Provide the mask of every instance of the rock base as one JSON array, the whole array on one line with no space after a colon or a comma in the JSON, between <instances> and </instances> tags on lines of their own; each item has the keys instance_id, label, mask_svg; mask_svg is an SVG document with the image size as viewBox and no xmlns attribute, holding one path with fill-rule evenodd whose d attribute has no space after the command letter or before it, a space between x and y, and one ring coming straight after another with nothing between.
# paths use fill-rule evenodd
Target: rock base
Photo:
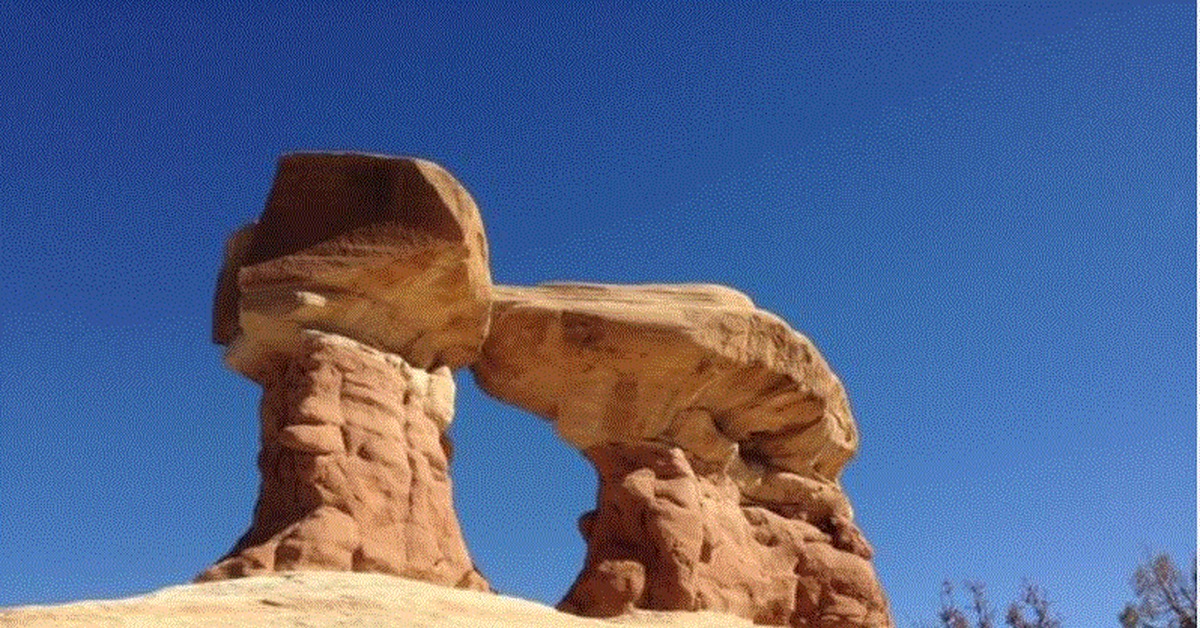
<instances>
[{"instance_id":1,"label":"rock base","mask_svg":"<svg viewBox=\"0 0 1200 628\"><path fill-rule=\"evenodd\" d=\"M726 612L761 624L827 628L892 626L887 601L869 561L871 550L849 518L849 506L835 485L826 485L818 500L791 489L789 502L761 502L743 495L743 489L724 468L714 470L701 462L695 466L707 471L698 475L684 450L664 443L646 441L595 446L584 453L599 473L598 508L579 519L588 548L584 569L558 608L581 616L610 617L635 609ZM770 493L760 483L754 486L757 495ZM767 488L781 484L776 478Z\"/></svg>"},{"instance_id":2,"label":"rock base","mask_svg":"<svg viewBox=\"0 0 1200 628\"><path fill-rule=\"evenodd\" d=\"M453 507L449 473L450 445L444 433L453 415L455 387L448 367L429 372L409 366L403 359L336 335L305 330L296 355L275 355L256 377L265 387L261 406L262 446L258 461L263 480L251 527L226 557L197 577L198 582L288 571L321 570L386 573L453 587L489 591L489 586L470 559Z\"/></svg>"}]
</instances>

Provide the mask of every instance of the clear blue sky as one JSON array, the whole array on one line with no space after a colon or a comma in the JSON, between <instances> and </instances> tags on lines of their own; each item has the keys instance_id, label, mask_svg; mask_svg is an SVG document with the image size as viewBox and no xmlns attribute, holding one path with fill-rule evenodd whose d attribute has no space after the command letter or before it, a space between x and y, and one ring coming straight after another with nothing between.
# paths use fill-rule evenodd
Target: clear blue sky
<instances>
[{"instance_id":1,"label":"clear blue sky","mask_svg":"<svg viewBox=\"0 0 1200 628\"><path fill-rule=\"evenodd\" d=\"M13 1L0 3L0 310L0 605L132 594L187 580L224 553L247 526L256 495L257 387L222 367L220 350L208 343L211 295L225 235L261 211L279 153L302 149L349 149L422 156L443 163L465 183L483 209L496 281L719 282L736 287L813 338L848 387L863 443L844 478L900 625L933 620L942 578L985 580L998 607L1016 595L1023 577L1044 585L1071 626L1113 626L1143 547L1189 559L1196 546L1196 11L1191 4L786 3L700 9L686 4L503 4L441 7L428 3L121 4L115 9ZM454 436L456 500L469 546L486 576L502 592L552 603L567 589L583 560L575 520L595 500L592 470L537 418L489 400L462 371Z\"/></svg>"}]
</instances>

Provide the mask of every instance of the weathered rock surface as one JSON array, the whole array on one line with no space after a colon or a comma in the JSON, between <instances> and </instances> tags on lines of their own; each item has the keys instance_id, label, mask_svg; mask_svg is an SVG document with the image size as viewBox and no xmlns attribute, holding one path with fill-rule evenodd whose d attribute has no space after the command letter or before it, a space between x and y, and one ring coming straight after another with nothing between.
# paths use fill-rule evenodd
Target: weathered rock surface
<instances>
[{"instance_id":1,"label":"weathered rock surface","mask_svg":"<svg viewBox=\"0 0 1200 628\"><path fill-rule=\"evenodd\" d=\"M228 241L214 301L213 338L227 346L226 363L263 386L260 468L262 484L251 527L226 557L198 577L207 580L307 569L382 572L456 587L487 590L487 585L469 558L453 508L448 470L450 445L444 433L453 416L454 386L450 370L475 360L489 327L491 283L486 242L478 209L467 191L445 170L427 161L369 155L303 153L283 156L261 220L236 232Z\"/></svg>"},{"instance_id":2,"label":"weathered rock surface","mask_svg":"<svg viewBox=\"0 0 1200 628\"><path fill-rule=\"evenodd\" d=\"M873 551L853 522L853 512L836 478L857 447L857 433L843 387L813 345L772 314L759 310L741 293L719 286L618 286L551 284L532 288L496 287L491 333L473 370L477 381L488 393L553 421L560 436L585 453L600 475L597 510L582 516L579 527L589 547L584 569L559 608L587 616L611 616L636 608L664 610L718 610L766 624L823 627L891 625L886 599L869 562Z\"/></svg>"},{"instance_id":3,"label":"weathered rock surface","mask_svg":"<svg viewBox=\"0 0 1200 628\"><path fill-rule=\"evenodd\" d=\"M309 330L301 332L295 354L275 354L258 372L265 389L261 406L262 448L259 457L262 484L251 527L225 558L199 576L200 581L300 570L338 570L392 574L460 588L487 590L488 586L469 557L453 507L449 466L449 444L444 434L453 416L455 386L448 366L430 372L410 366L403 359L340 336Z\"/></svg>"},{"instance_id":4,"label":"weathered rock surface","mask_svg":"<svg viewBox=\"0 0 1200 628\"><path fill-rule=\"evenodd\" d=\"M725 474L696 475L684 450L661 442L602 444L585 452L600 474L597 509L581 517L580 527L588 547L584 569L558 608L579 615L609 617L637 608L672 610L710 610L729 613L761 624L823 627L891 625L886 599L869 561L870 551L852 524L840 528L829 516L808 520L802 511L790 518L761 505L752 505L742 500L738 486Z\"/></svg>"},{"instance_id":5,"label":"weathered rock surface","mask_svg":"<svg viewBox=\"0 0 1200 628\"><path fill-rule=\"evenodd\" d=\"M472 366L477 382L491 395L552 420L562 438L583 451L603 443L659 439L677 443L703 461L723 466L738 451L743 458L804 475L834 480L857 448L858 437L844 389L812 343L774 315L756 308L747 296L726 287L707 285L661 285L627 286L575 284L548 284L534 288L496 286L491 334L479 361Z\"/></svg>"},{"instance_id":6,"label":"weathered rock surface","mask_svg":"<svg viewBox=\"0 0 1200 628\"><path fill-rule=\"evenodd\" d=\"M296 154L283 158L263 217L230 237L215 299L213 333L231 367L262 384L262 488L251 527L227 556L199 577L202 581L306 570L381 572L464 589L489 589L467 553L453 509L446 430L453 415L454 391L451 369L469 365L485 392L551 420L562 437L583 452L600 474L597 508L579 520L589 549L583 570L559 607L579 615L608 618L652 611L720 611L755 623L829 628L891 625L887 602L871 565L872 549L858 528L837 478L858 447L858 435L843 386L811 342L737 291L719 286L549 284L533 288L492 287L482 222L471 196L443 169L425 161L354 154Z\"/></svg>"},{"instance_id":7,"label":"weathered rock surface","mask_svg":"<svg viewBox=\"0 0 1200 628\"><path fill-rule=\"evenodd\" d=\"M228 627L251 628L382 627L495 628L596 628L620 626L685 626L689 628L713 628L750 627L750 622L718 613L682 613L638 612L608 621L576 617L530 601L488 593L454 589L377 574L322 572L302 572L171 587L146 595L118 600L91 601L52 606L34 606L0 609L0 626L41 627L71 627L122 626L132 628Z\"/></svg>"},{"instance_id":8,"label":"weathered rock surface","mask_svg":"<svg viewBox=\"0 0 1200 628\"><path fill-rule=\"evenodd\" d=\"M271 353L293 353L301 329L318 329L350 337L400 356L417 368L461 367L474 360L488 331L491 285L487 246L479 211L469 193L443 168L423 160L358 154L301 153L283 156L261 220L235 234L228 244L214 304L214 341L231 345L226 357L231 366L253 378Z\"/></svg>"}]
</instances>

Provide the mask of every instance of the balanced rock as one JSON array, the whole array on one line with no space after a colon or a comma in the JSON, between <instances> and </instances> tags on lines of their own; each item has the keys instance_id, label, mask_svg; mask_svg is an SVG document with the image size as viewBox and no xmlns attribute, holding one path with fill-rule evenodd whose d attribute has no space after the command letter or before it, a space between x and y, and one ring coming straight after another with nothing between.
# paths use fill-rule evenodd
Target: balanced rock
<instances>
[{"instance_id":1,"label":"balanced rock","mask_svg":"<svg viewBox=\"0 0 1200 628\"><path fill-rule=\"evenodd\" d=\"M553 421L560 436L582 451L599 473L598 507L581 518L580 528L588 547L584 568L559 608L586 616L612 616L632 609L725 611L764 624L824 627L891 625L887 602L870 562L872 550L853 522L853 512L837 478L857 447L857 433L843 386L811 342L731 288L705 285L608 286L579 284L550 284L532 288L496 287L491 333L473 370L478 384L492 395Z\"/></svg>"},{"instance_id":2,"label":"balanced rock","mask_svg":"<svg viewBox=\"0 0 1200 628\"><path fill-rule=\"evenodd\" d=\"M301 153L283 156L264 212L257 223L236 233L229 241L214 306L214 341L230 345L226 361L252 378L270 353L293 353L302 329L318 329L349 337L401 356L416 368L462 367L474 360L488 331L491 284L487 246L479 211L469 193L443 168L424 160L356 154Z\"/></svg>"},{"instance_id":3,"label":"balanced rock","mask_svg":"<svg viewBox=\"0 0 1200 628\"><path fill-rule=\"evenodd\" d=\"M727 287L708 285L661 285L627 286L576 284L548 284L532 288L494 287L492 331L479 361L472 367L477 381L489 394L552 420L561 437L582 451L606 443L661 439L676 443L701 460L723 466L738 452L745 459L833 482L857 448L858 437L843 387L811 342L774 315L756 308L747 296Z\"/></svg>"},{"instance_id":4,"label":"balanced rock","mask_svg":"<svg viewBox=\"0 0 1200 628\"><path fill-rule=\"evenodd\" d=\"M229 239L214 302L213 340L227 345L226 364L262 385L260 470L263 479L251 527L227 556L199 577L204 580L308 569L389 573L462 588L488 589L468 555L455 514L448 471L450 444L445 432L454 414L454 384L450 370L475 360L488 330L491 301L487 248L479 212L469 194L441 167L421 160L353 154L297 154L283 157L265 210L258 223L239 230Z\"/></svg>"}]
</instances>

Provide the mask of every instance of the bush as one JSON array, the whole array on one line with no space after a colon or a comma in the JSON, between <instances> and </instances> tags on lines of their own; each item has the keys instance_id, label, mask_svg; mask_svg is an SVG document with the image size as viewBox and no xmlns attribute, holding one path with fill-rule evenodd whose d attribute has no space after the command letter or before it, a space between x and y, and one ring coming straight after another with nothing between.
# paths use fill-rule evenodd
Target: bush
<instances>
[{"instance_id":1,"label":"bush","mask_svg":"<svg viewBox=\"0 0 1200 628\"><path fill-rule=\"evenodd\" d=\"M964 586L971 594L970 612L975 622L973 627L967 612L960 608L955 598L953 585L948 581L944 581L942 587L940 619L943 628L996 628L994 613L987 598L984 585L980 582L970 581L964 582ZM1009 605L1005 618L1005 623L1012 628L1061 628L1061 620L1051 610L1051 604L1039 586L1025 582L1022 597Z\"/></svg>"},{"instance_id":2,"label":"bush","mask_svg":"<svg viewBox=\"0 0 1200 628\"><path fill-rule=\"evenodd\" d=\"M1124 628L1197 628L1196 588L1197 582L1196 560L1194 556L1190 588L1176 565L1166 553L1160 553L1147 559L1139 566L1129 580L1137 599L1127 604L1117 617Z\"/></svg>"}]
</instances>

